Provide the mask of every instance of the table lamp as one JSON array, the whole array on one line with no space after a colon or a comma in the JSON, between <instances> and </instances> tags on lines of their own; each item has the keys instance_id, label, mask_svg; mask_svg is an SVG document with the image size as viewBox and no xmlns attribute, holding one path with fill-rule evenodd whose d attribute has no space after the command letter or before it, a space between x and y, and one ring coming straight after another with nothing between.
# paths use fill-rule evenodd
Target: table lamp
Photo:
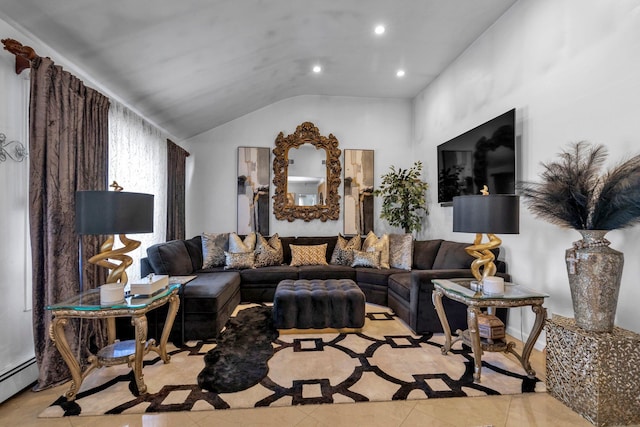
<instances>
[{"instance_id":1,"label":"table lamp","mask_svg":"<svg viewBox=\"0 0 640 427\"><path fill-rule=\"evenodd\" d=\"M495 257L491 250L498 248L502 242L495 234L519 234L519 195L492 195L486 194L478 195L458 196L453 198L453 232L477 233L473 244L465 249L467 253L476 258L471 265L472 274L478 282L489 276L494 276L496 272L494 261ZM487 234L489 242L482 243L483 234Z\"/></svg>"},{"instance_id":2,"label":"table lamp","mask_svg":"<svg viewBox=\"0 0 640 427\"><path fill-rule=\"evenodd\" d=\"M89 259L89 262L111 270L106 280L107 284L120 284L123 288L128 282L126 270L133 262L132 258L126 254L139 247L140 241L130 239L124 234L131 233L147 233L153 231L153 218L154 196L150 194L122 192L122 188L115 181L111 186L115 191L76 191L76 232L81 235L108 235L107 240L101 245L100 252ZM123 246L113 250L116 233ZM110 260L115 260L120 263L115 263Z\"/></svg>"}]
</instances>

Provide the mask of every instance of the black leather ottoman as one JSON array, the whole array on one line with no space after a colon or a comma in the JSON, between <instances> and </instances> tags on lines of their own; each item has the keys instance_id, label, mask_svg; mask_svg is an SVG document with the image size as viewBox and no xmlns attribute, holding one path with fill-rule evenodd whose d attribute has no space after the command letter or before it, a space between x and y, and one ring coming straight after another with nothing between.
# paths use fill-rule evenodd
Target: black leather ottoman
<instances>
[{"instance_id":1,"label":"black leather ottoman","mask_svg":"<svg viewBox=\"0 0 640 427\"><path fill-rule=\"evenodd\" d=\"M279 329L288 329L295 328L299 329L350 328L363 328L365 318L365 295L353 280L347 279L332 279L322 280L317 279L313 280L284 280L279 283L275 291L273 311L274 326Z\"/></svg>"}]
</instances>

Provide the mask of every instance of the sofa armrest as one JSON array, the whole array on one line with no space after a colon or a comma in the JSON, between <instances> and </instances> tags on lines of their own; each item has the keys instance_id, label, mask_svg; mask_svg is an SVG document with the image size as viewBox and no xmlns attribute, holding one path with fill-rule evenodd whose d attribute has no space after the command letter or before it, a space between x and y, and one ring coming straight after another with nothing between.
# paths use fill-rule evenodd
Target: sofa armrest
<instances>
[{"instance_id":1,"label":"sofa armrest","mask_svg":"<svg viewBox=\"0 0 640 427\"><path fill-rule=\"evenodd\" d=\"M149 274L154 272L149 261L148 257L145 257L140 259L140 269L141 277L145 277L149 275Z\"/></svg>"}]
</instances>

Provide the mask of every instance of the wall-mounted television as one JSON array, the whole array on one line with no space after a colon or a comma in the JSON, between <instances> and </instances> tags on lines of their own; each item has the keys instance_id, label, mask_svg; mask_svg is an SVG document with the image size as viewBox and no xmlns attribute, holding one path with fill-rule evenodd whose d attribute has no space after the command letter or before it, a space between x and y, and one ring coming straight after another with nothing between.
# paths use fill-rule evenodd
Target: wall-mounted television
<instances>
[{"instance_id":1,"label":"wall-mounted television","mask_svg":"<svg viewBox=\"0 0 640 427\"><path fill-rule=\"evenodd\" d=\"M516 178L515 119L515 108L486 122L442 144L437 147L438 171L438 202L445 205L451 204L454 196L479 194L484 185L488 186L489 194L514 194Z\"/></svg>"}]
</instances>

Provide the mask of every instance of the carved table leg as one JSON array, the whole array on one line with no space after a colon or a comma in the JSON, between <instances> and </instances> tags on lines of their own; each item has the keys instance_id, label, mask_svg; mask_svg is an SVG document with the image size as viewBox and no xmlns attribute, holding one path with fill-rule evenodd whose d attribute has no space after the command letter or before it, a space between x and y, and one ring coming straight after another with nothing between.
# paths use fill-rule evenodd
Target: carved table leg
<instances>
[{"instance_id":1,"label":"carved table leg","mask_svg":"<svg viewBox=\"0 0 640 427\"><path fill-rule=\"evenodd\" d=\"M72 378L70 389L64 394L68 401L74 401L77 394L86 375L97 366L94 358L83 374L80 364L74 356L69 345L64 332L64 328L68 322L68 318L62 318L54 317L50 326L49 333L63 359L69 368Z\"/></svg>"},{"instance_id":2,"label":"carved table leg","mask_svg":"<svg viewBox=\"0 0 640 427\"><path fill-rule=\"evenodd\" d=\"M138 393L142 394L146 393L147 388L144 382L142 369L143 367L143 359L146 352L147 328L147 321L146 316L144 314L132 317L132 321L135 331L135 350L133 367L134 375Z\"/></svg>"},{"instance_id":3,"label":"carved table leg","mask_svg":"<svg viewBox=\"0 0 640 427\"><path fill-rule=\"evenodd\" d=\"M180 299L178 295L174 293L169 300L169 308L162 332L161 338L158 346L154 345L150 345L150 350L152 350L159 354L164 363L169 363L170 359L170 356L167 352L166 347L171 330L180 304Z\"/></svg>"},{"instance_id":4,"label":"carved table leg","mask_svg":"<svg viewBox=\"0 0 640 427\"><path fill-rule=\"evenodd\" d=\"M526 371L529 378L534 378L536 374L532 368L529 359L535 344L543 328L546 317L546 309L540 304L535 304L531 306L532 310L536 315L536 318L530 334L525 344L521 355L519 354L513 349L515 345L514 343L510 343L505 351L514 355L520 362L524 370Z\"/></svg>"},{"instance_id":5,"label":"carved table leg","mask_svg":"<svg viewBox=\"0 0 640 427\"><path fill-rule=\"evenodd\" d=\"M481 371L481 363L482 350L480 336L478 326L478 315L480 311L477 307L469 306L467 308L467 315L468 331L474 358L474 381L480 383Z\"/></svg>"},{"instance_id":6,"label":"carved table leg","mask_svg":"<svg viewBox=\"0 0 640 427\"><path fill-rule=\"evenodd\" d=\"M432 300L434 305L440 321L444 332L445 342L444 346L441 349L442 354L446 354L451 349L452 343L452 339L450 326L447 319L442 302L443 292L439 289L435 288L432 293Z\"/></svg>"}]
</instances>

